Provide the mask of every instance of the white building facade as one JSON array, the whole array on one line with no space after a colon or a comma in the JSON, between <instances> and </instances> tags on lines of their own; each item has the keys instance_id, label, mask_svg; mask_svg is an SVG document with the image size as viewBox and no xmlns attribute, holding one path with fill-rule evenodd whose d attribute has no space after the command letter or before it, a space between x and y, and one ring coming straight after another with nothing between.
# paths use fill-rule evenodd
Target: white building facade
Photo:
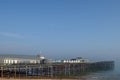
<instances>
[{"instance_id":1,"label":"white building facade","mask_svg":"<svg viewBox=\"0 0 120 80\"><path fill-rule=\"evenodd\" d=\"M79 58L78 56L78 58L66 60L54 60L53 63L89 63L90 61L90 60L83 58Z\"/></svg>"},{"instance_id":2,"label":"white building facade","mask_svg":"<svg viewBox=\"0 0 120 80\"><path fill-rule=\"evenodd\" d=\"M12 58L6 57L1 59L1 64L7 65L14 64L35 64L39 63L37 64L42 63L40 62L46 58L44 56L40 56L40 54L38 58L38 56L34 58L28 58L30 57L26 58Z\"/></svg>"}]
</instances>

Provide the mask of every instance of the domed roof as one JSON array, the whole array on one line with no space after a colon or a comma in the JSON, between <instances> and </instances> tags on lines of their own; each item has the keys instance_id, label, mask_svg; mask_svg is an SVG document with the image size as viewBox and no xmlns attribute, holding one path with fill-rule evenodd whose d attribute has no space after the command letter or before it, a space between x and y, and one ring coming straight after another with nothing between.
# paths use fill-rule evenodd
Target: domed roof
<instances>
[{"instance_id":1,"label":"domed roof","mask_svg":"<svg viewBox=\"0 0 120 80\"><path fill-rule=\"evenodd\" d=\"M40 59L44 59L46 58L42 55L40 54L36 56Z\"/></svg>"}]
</instances>

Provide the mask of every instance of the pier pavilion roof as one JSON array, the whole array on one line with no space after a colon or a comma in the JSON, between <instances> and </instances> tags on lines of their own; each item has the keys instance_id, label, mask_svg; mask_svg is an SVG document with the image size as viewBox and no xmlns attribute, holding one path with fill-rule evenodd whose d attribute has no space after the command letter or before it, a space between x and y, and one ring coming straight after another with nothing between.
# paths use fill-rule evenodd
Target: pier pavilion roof
<instances>
[{"instance_id":1,"label":"pier pavilion roof","mask_svg":"<svg viewBox=\"0 0 120 80\"><path fill-rule=\"evenodd\" d=\"M0 54L0 58L2 59L7 58L14 58L27 59L37 59L37 57L33 55L22 55L10 54Z\"/></svg>"}]
</instances>

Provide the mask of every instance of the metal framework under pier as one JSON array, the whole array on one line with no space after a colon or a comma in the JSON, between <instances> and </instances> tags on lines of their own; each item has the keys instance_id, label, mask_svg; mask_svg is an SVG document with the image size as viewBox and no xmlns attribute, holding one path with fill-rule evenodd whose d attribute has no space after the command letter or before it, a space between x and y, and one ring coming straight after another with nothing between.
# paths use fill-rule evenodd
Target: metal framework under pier
<instances>
[{"instance_id":1,"label":"metal framework under pier","mask_svg":"<svg viewBox=\"0 0 120 80\"><path fill-rule=\"evenodd\" d=\"M37 78L39 79L40 78L63 78L61 77L65 78L69 78L73 77L74 78L75 76L79 76L85 73L97 71L106 70L110 70L114 69L114 61L105 61L101 62L87 63L69 63L53 64L26 64L10 65L1 65L0 68L0 77L3 78L18 78L20 79L25 78L29 79L30 78L35 78L33 79Z\"/></svg>"}]
</instances>

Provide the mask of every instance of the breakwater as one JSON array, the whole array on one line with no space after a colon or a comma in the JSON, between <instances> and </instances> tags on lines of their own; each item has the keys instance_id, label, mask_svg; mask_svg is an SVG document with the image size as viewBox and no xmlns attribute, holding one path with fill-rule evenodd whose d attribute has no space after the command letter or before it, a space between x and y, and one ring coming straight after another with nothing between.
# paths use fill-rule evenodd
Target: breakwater
<instances>
[{"instance_id":1,"label":"breakwater","mask_svg":"<svg viewBox=\"0 0 120 80\"><path fill-rule=\"evenodd\" d=\"M0 77L3 78L18 78L22 79L23 78L28 78L26 79L31 78L37 79L44 78L77 78L77 76L79 76L83 75L87 73L99 71L103 71L110 70L114 69L114 61L100 61L102 62L81 63L64 63L56 64L58 63L54 64L24 64L8 65L0 65Z\"/></svg>"}]
</instances>

